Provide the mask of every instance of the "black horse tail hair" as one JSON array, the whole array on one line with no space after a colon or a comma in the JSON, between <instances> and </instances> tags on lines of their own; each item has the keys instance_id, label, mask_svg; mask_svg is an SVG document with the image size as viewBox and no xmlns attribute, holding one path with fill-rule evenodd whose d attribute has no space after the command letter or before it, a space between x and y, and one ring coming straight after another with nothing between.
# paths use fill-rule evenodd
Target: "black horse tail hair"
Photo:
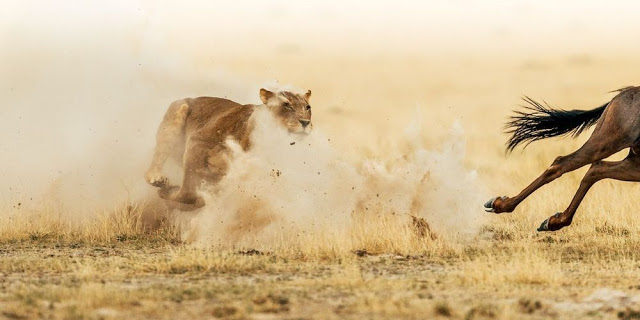
<instances>
[{"instance_id":1,"label":"black horse tail hair","mask_svg":"<svg viewBox=\"0 0 640 320\"><path fill-rule=\"evenodd\" d=\"M523 107L525 110L515 112L516 114L510 118L505 127L506 133L512 134L507 143L507 151L511 152L519 145L524 143L526 148L529 144L535 141L558 136L568 136L575 137L596 123L609 103L607 103L593 110L571 110L569 111L551 108L547 103L541 104L526 96L522 99L529 105Z\"/></svg>"}]
</instances>

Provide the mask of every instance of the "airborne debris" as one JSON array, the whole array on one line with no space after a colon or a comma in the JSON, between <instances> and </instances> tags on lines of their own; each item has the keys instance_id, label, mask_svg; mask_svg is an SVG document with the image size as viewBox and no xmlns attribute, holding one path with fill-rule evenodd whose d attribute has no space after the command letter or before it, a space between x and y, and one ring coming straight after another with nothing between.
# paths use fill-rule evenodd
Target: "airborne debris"
<instances>
[{"instance_id":1,"label":"airborne debris","mask_svg":"<svg viewBox=\"0 0 640 320\"><path fill-rule=\"evenodd\" d=\"M295 145L295 142L291 142L290 145Z\"/></svg>"},{"instance_id":2,"label":"airborne debris","mask_svg":"<svg viewBox=\"0 0 640 320\"><path fill-rule=\"evenodd\" d=\"M264 250L290 246L297 249L317 236L326 239L319 242L318 246L344 247L344 243L350 243L351 234L360 232L359 225L379 227L391 237L409 237L421 241L439 240L450 234L460 238L474 235L481 222L475 213L477 208L472 204L483 201L482 187L476 184L473 172L466 172L462 163L463 136L452 134L450 141L445 141L445 152L431 151L420 144L421 137L407 134L406 143L416 145L405 151L406 157L375 155L353 158L342 154L342 150L330 147L321 132L308 135L303 142L292 140L287 131L280 129L277 122L265 115L258 121L252 136L253 148L244 152L241 145L230 143L237 152L229 164L228 173L215 188L203 194L214 206L207 206L196 216L191 229L185 232L184 238L225 248L253 248L257 242ZM379 217L403 231L396 233L371 215ZM427 217L428 221L412 221L410 216ZM287 141L296 143L294 148L286 148ZM360 248L346 247L347 253ZM287 170L278 177L277 170ZM311 140L314 148L306 147ZM439 192L431 191L438 186Z\"/></svg>"}]
</instances>

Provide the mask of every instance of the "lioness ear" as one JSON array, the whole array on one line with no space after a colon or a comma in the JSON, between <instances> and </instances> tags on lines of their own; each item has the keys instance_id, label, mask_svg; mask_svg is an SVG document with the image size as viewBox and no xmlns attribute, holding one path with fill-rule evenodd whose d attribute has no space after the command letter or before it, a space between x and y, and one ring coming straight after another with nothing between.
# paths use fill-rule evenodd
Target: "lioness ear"
<instances>
[{"instance_id":1,"label":"lioness ear","mask_svg":"<svg viewBox=\"0 0 640 320\"><path fill-rule=\"evenodd\" d=\"M268 100L272 98L274 95L274 93L263 88L261 88L259 93L260 97L260 98L264 104L267 104Z\"/></svg>"},{"instance_id":2,"label":"lioness ear","mask_svg":"<svg viewBox=\"0 0 640 320\"><path fill-rule=\"evenodd\" d=\"M309 102L311 95L311 90L309 90L305 93L304 97L307 102Z\"/></svg>"}]
</instances>

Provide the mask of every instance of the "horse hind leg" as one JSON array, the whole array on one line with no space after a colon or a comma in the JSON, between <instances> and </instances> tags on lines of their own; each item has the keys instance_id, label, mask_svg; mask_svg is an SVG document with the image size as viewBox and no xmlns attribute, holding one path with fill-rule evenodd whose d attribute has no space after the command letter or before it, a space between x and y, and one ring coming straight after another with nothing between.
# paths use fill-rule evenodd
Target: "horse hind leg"
<instances>
[{"instance_id":1,"label":"horse hind leg","mask_svg":"<svg viewBox=\"0 0 640 320\"><path fill-rule=\"evenodd\" d=\"M612 99L600 117L593 133L584 145L575 152L567 156L557 158L547 170L516 196L512 198L507 197L495 198L485 204L485 210L496 213L511 212L525 199L539 188L568 172L575 170L581 167L604 159L626 148L631 148L636 151L640 137L640 127L634 119L640 118L640 98L636 99L636 96L640 97L640 88L632 88L624 91Z\"/></svg>"},{"instance_id":2,"label":"horse hind leg","mask_svg":"<svg viewBox=\"0 0 640 320\"><path fill-rule=\"evenodd\" d=\"M178 100L171 104L158 129L156 136L156 145L150 167L148 169L145 174L145 180L153 186L161 188L167 187L169 183L168 178L162 174L162 170L163 166L170 154L175 151L176 147L184 137L184 130L189 110L188 104L183 100Z\"/></svg>"},{"instance_id":3,"label":"horse hind leg","mask_svg":"<svg viewBox=\"0 0 640 320\"><path fill-rule=\"evenodd\" d=\"M484 205L486 211L495 213L512 212L518 205L539 188L555 180L564 174L575 170L584 166L606 158L625 148L629 147L631 144L623 138L609 130L596 130L594 133L583 146L573 153L566 156L558 157L541 175L514 197L499 197L492 199Z\"/></svg>"},{"instance_id":4,"label":"horse hind leg","mask_svg":"<svg viewBox=\"0 0 640 320\"><path fill-rule=\"evenodd\" d=\"M567 209L564 212L555 214L544 221L538 229L538 231L555 231L567 226L571 225L574 216L579 206L589 190L594 184L603 179L613 179L623 181L636 182L640 182L640 157L636 146L630 150L628 157L621 161L611 162L602 161L594 163L582 180L580 185L575 195Z\"/></svg>"}]
</instances>

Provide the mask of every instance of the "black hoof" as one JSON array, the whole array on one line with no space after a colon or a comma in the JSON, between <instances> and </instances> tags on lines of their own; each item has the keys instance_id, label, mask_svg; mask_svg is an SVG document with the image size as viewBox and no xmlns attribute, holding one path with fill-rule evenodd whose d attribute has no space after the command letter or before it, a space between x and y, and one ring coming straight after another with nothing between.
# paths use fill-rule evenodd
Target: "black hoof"
<instances>
[{"instance_id":1,"label":"black hoof","mask_svg":"<svg viewBox=\"0 0 640 320\"><path fill-rule=\"evenodd\" d=\"M494 212L493 205L494 201L498 198L492 198L484 204L485 211L488 212Z\"/></svg>"},{"instance_id":2,"label":"black hoof","mask_svg":"<svg viewBox=\"0 0 640 320\"><path fill-rule=\"evenodd\" d=\"M494 206L495 201L499 198L502 200L504 200L508 198L505 196L501 196L503 197L495 197L491 199L484 204L484 208L486 212L494 213L496 212Z\"/></svg>"},{"instance_id":3,"label":"black hoof","mask_svg":"<svg viewBox=\"0 0 640 320\"><path fill-rule=\"evenodd\" d=\"M549 219L546 219L540 226L537 230L539 232L551 231L549 229Z\"/></svg>"},{"instance_id":4,"label":"black hoof","mask_svg":"<svg viewBox=\"0 0 640 320\"><path fill-rule=\"evenodd\" d=\"M537 230L538 232L547 231L556 231L560 229L565 226L560 226L558 227L557 225L552 228L549 227L549 223L550 217L543 222ZM559 212L555 214L552 217L559 219L563 213Z\"/></svg>"}]
</instances>

